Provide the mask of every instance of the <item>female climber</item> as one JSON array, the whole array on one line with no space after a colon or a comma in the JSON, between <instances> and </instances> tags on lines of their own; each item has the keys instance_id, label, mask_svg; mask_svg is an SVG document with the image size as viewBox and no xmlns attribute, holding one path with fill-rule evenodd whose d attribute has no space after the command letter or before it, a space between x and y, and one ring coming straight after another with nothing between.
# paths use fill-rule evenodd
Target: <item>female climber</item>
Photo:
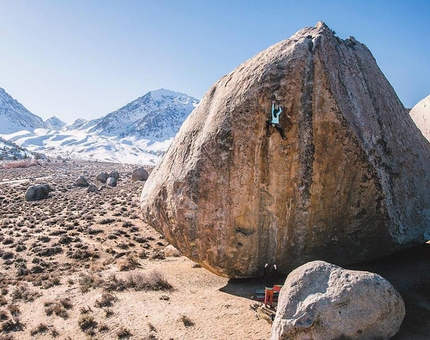
<instances>
[{"instance_id":1,"label":"female climber","mask_svg":"<svg viewBox=\"0 0 430 340\"><path fill-rule=\"evenodd\" d=\"M282 114L282 109L281 107L277 105L275 106L274 102L272 102L271 119L266 121L266 126L267 130L270 126L274 126L279 132L282 138L285 140L287 139L279 123L279 119L281 112Z\"/></svg>"}]
</instances>

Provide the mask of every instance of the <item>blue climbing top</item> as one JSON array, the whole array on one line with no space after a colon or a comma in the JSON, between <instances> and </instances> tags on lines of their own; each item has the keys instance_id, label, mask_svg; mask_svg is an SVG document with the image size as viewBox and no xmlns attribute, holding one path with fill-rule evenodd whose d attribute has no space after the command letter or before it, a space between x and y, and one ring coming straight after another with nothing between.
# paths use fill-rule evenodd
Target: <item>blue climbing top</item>
<instances>
[{"instance_id":1,"label":"blue climbing top","mask_svg":"<svg viewBox=\"0 0 430 340\"><path fill-rule=\"evenodd\" d=\"M278 109L275 109L275 106L272 102L272 109L271 114L272 112L272 118L271 123L274 124L279 124L279 117L282 112L282 109L279 105Z\"/></svg>"}]
</instances>

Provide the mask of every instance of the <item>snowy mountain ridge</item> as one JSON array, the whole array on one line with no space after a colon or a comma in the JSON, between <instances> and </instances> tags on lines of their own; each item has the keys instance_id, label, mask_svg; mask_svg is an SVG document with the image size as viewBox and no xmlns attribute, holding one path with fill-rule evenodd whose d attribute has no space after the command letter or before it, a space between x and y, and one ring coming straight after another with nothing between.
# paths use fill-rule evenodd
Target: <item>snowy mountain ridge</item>
<instances>
[{"instance_id":1,"label":"snowy mountain ridge","mask_svg":"<svg viewBox=\"0 0 430 340\"><path fill-rule=\"evenodd\" d=\"M142 137L160 141L174 137L185 119L189 114L197 105L199 101L196 99L181 93L163 89L152 91L133 101L116 111L112 112L98 120L89 122L81 127L86 128L93 123L95 124L88 131L97 133L108 136L120 136L118 137L135 136Z\"/></svg>"},{"instance_id":2,"label":"snowy mountain ridge","mask_svg":"<svg viewBox=\"0 0 430 340\"><path fill-rule=\"evenodd\" d=\"M182 124L189 114L197 105L199 100L181 93L163 89L155 91L151 91L121 108L102 117L94 120L77 119L73 123L65 125L62 121L55 117L50 118L40 127L35 128L29 127L6 132L2 137L30 150L55 157L84 159L114 162L149 164L153 165L159 162Z\"/></svg>"},{"instance_id":3,"label":"snowy mountain ridge","mask_svg":"<svg viewBox=\"0 0 430 340\"><path fill-rule=\"evenodd\" d=\"M35 115L29 111L21 104L16 100L11 97L3 88L0 88L0 134L5 134L14 132L20 130L27 129L44 128L46 127L44 121L39 116Z\"/></svg>"},{"instance_id":4,"label":"snowy mountain ridge","mask_svg":"<svg viewBox=\"0 0 430 340\"><path fill-rule=\"evenodd\" d=\"M44 122L46 127L47 128L53 130L59 130L67 124L55 116L52 117L51 117Z\"/></svg>"}]
</instances>

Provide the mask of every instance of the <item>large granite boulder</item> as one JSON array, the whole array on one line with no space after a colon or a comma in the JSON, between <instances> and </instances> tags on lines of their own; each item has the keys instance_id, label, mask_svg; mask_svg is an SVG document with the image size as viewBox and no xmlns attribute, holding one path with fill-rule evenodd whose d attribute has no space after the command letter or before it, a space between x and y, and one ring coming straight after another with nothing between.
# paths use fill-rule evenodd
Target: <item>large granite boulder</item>
<instances>
[{"instance_id":1,"label":"large granite boulder","mask_svg":"<svg viewBox=\"0 0 430 340\"><path fill-rule=\"evenodd\" d=\"M271 340L287 339L388 339L394 336L399 330L405 315L405 306L401 296L385 278L371 272L347 270L329 263L321 261L312 261L290 272L281 290L278 300L277 312L272 328Z\"/></svg>"},{"instance_id":2,"label":"large granite boulder","mask_svg":"<svg viewBox=\"0 0 430 340\"><path fill-rule=\"evenodd\" d=\"M304 28L288 39L272 46L244 63L215 83L184 123L169 149L144 186L141 198L141 208L144 221L151 225L186 256L219 275L235 278L257 276L266 262L277 263L279 271L285 273L308 261L319 259L341 265L375 258L430 240L430 146L415 125L366 46L351 37L341 41L324 23L318 22L315 28ZM272 103L282 107L279 124L287 139L282 139L279 132L265 122L270 118Z\"/></svg>"},{"instance_id":3,"label":"large granite boulder","mask_svg":"<svg viewBox=\"0 0 430 340\"><path fill-rule=\"evenodd\" d=\"M430 95L416 104L410 111L410 115L417 126L426 139L430 141Z\"/></svg>"}]
</instances>

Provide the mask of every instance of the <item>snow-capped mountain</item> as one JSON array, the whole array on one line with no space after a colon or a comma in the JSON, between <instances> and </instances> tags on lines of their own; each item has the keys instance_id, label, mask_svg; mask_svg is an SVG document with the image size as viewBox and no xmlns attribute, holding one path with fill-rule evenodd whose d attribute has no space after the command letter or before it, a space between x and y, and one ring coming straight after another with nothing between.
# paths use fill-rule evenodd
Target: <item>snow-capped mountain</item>
<instances>
[{"instance_id":1,"label":"snow-capped mountain","mask_svg":"<svg viewBox=\"0 0 430 340\"><path fill-rule=\"evenodd\" d=\"M46 124L42 128L30 129L24 129L3 135L4 138L30 150L55 157L87 159L103 161L146 164L155 164L159 162L185 119L198 103L198 100L181 93L162 89L150 92L116 111L97 119L91 120L79 119L58 129L54 128L58 123L53 119L54 126Z\"/></svg>"},{"instance_id":2,"label":"snow-capped mountain","mask_svg":"<svg viewBox=\"0 0 430 340\"><path fill-rule=\"evenodd\" d=\"M65 126L67 124L55 116L54 116L44 121L46 128L53 130L59 130Z\"/></svg>"},{"instance_id":3,"label":"snow-capped mountain","mask_svg":"<svg viewBox=\"0 0 430 340\"><path fill-rule=\"evenodd\" d=\"M9 133L21 130L32 130L38 128L44 128L45 124L42 119L29 111L21 104L16 100L11 97L4 89L0 88L0 133Z\"/></svg>"},{"instance_id":4,"label":"snow-capped mountain","mask_svg":"<svg viewBox=\"0 0 430 340\"><path fill-rule=\"evenodd\" d=\"M149 92L143 96L131 102L125 106L95 121L90 122L86 126L96 123L89 130L89 132L97 132L102 135L123 137L130 136L135 136L143 138L147 138L158 141L173 138L188 115L198 104L198 100L185 94L164 89Z\"/></svg>"}]
</instances>

